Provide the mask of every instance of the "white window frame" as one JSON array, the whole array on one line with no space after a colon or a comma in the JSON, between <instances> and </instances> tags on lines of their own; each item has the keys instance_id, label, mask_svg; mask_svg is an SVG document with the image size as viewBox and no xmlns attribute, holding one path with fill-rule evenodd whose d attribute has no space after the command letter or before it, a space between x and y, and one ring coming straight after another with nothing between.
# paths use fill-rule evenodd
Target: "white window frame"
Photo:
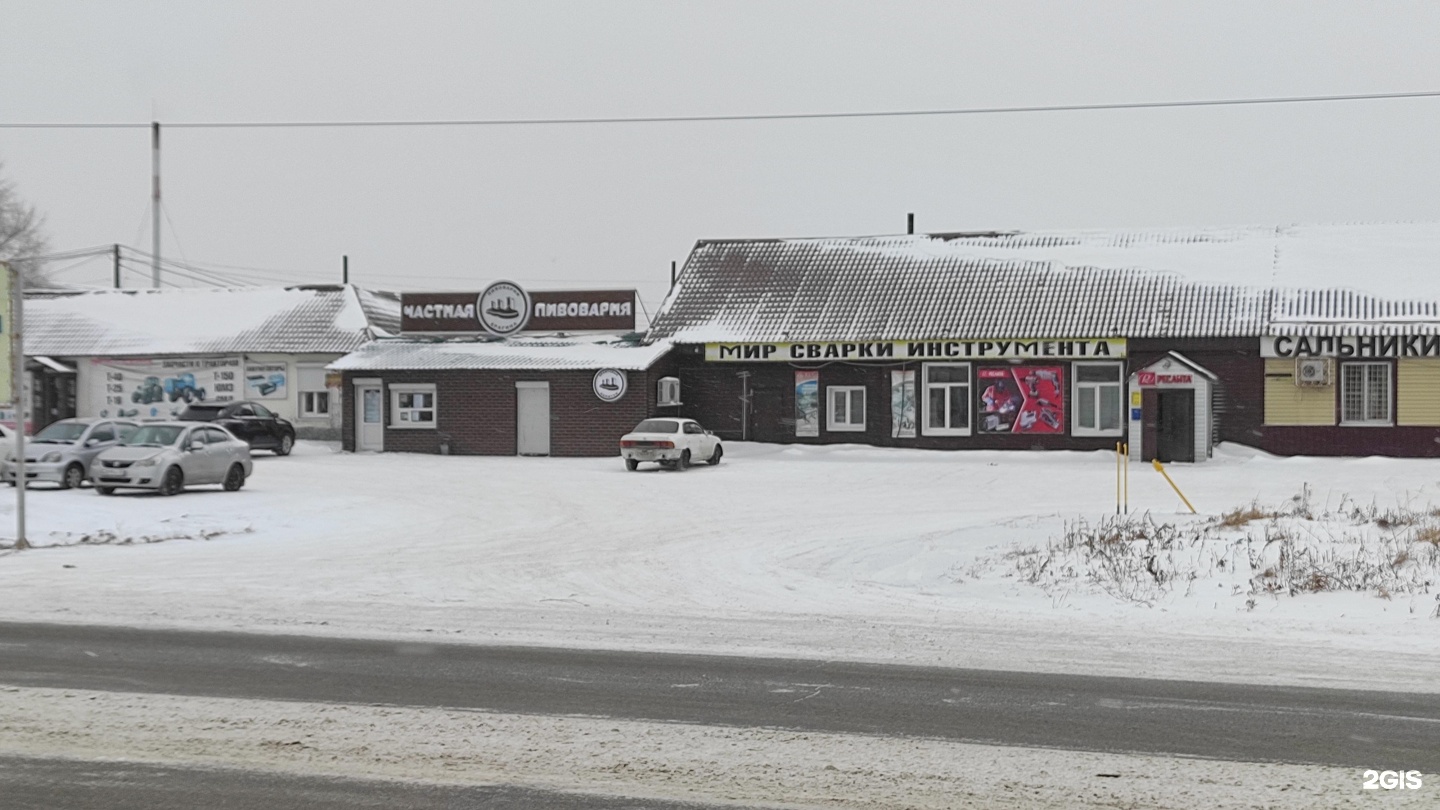
<instances>
[{"instance_id":1,"label":"white window frame","mask_svg":"<svg viewBox=\"0 0 1440 810\"><path fill-rule=\"evenodd\" d=\"M969 436L973 434L974 412L973 388L974 384L973 371L970 363L937 363L922 363L922 381L921 392L922 398L921 435L930 436ZM967 401L968 424L961 428L951 427L938 428L930 426L931 392L930 372L932 368L949 368L965 368L966 381L962 383L956 382L935 383L935 387L942 387L952 389L946 398L953 397L953 388L962 387Z\"/></svg>"},{"instance_id":2,"label":"white window frame","mask_svg":"<svg viewBox=\"0 0 1440 810\"><path fill-rule=\"evenodd\" d=\"M1394 367L1387 361L1358 361L1356 362L1341 362L1340 367L1340 401L1339 405L1341 426L1366 426L1383 427L1394 426L1393 417L1395 401ZM1382 367L1385 372L1386 408L1382 419L1347 419L1346 404L1349 386L1347 370L1355 367ZM1362 410L1366 400L1364 388L1366 373L1362 371L1362 390L1361 394Z\"/></svg>"},{"instance_id":3,"label":"white window frame","mask_svg":"<svg viewBox=\"0 0 1440 810\"><path fill-rule=\"evenodd\" d=\"M435 384L424 384L407 383L389 385L390 403L390 418L387 424L391 429L438 429L438 403ZM401 394L429 394L431 404L425 408L402 408L400 404ZM430 421L416 421L402 418L402 413L412 414L429 410L433 417Z\"/></svg>"},{"instance_id":4,"label":"white window frame","mask_svg":"<svg viewBox=\"0 0 1440 810\"><path fill-rule=\"evenodd\" d=\"M867 395L865 386L826 386L826 397L827 430L831 432L862 432L866 430ZM837 409L835 405L835 396L843 394L846 403L845 410L845 421L836 421ZM860 419L857 424L853 419L853 395L857 391L860 395Z\"/></svg>"},{"instance_id":5,"label":"white window frame","mask_svg":"<svg viewBox=\"0 0 1440 810\"><path fill-rule=\"evenodd\" d=\"M1125 397L1126 387L1124 362L1077 362L1071 364L1072 387L1070 408L1072 428L1071 436L1124 436L1127 421L1127 410ZM1118 426L1110 430L1097 427L1085 427L1080 424L1080 401L1087 393L1095 399L1095 418L1098 426L1101 410L1101 399L1104 389L1111 387L1115 389L1118 408ZM1117 371L1116 381L1097 382L1089 381L1081 382L1079 370L1084 367L1111 367Z\"/></svg>"},{"instance_id":6,"label":"white window frame","mask_svg":"<svg viewBox=\"0 0 1440 810\"><path fill-rule=\"evenodd\" d=\"M295 375L298 391L297 412L301 418L328 419L335 404L335 396L328 386L323 386L325 367L321 365L296 365ZM316 411L308 408L307 395L325 394L327 402L325 411ZM312 376L317 372L321 375L322 387L318 388L306 385L305 379Z\"/></svg>"},{"instance_id":7,"label":"white window frame","mask_svg":"<svg viewBox=\"0 0 1440 810\"><path fill-rule=\"evenodd\" d=\"M322 391L300 391L300 414L302 418L328 418L330 414L332 392L328 389ZM311 407L315 397L324 396L326 406L324 410L316 410Z\"/></svg>"}]
</instances>

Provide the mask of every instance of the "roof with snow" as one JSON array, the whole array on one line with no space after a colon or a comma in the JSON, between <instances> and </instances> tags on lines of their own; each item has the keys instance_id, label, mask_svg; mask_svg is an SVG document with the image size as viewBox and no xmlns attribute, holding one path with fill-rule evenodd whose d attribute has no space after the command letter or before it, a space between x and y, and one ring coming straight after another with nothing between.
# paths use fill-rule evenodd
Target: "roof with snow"
<instances>
[{"instance_id":1,"label":"roof with snow","mask_svg":"<svg viewBox=\"0 0 1440 810\"><path fill-rule=\"evenodd\" d=\"M90 356L170 355L277 352L282 353L346 353L399 326L398 300L350 286L314 286L282 288L115 290L27 298L24 306L26 354L67 357Z\"/></svg>"},{"instance_id":2,"label":"roof with snow","mask_svg":"<svg viewBox=\"0 0 1440 810\"><path fill-rule=\"evenodd\" d=\"M607 368L642 371L650 367L671 349L669 341L641 344L614 336L590 336L565 338L518 337L490 340L471 340L383 339L368 344L330 364L332 370L364 371L395 370L598 370Z\"/></svg>"},{"instance_id":3,"label":"roof with snow","mask_svg":"<svg viewBox=\"0 0 1440 810\"><path fill-rule=\"evenodd\" d=\"M1275 334L1440 334L1440 307L1435 300L1396 300L1354 290L1281 288L1267 283L1279 275L1276 240L1288 239L1272 228L1205 231L945 234L845 238L722 240L698 242L651 327L650 336L681 343L837 340L1111 337L1233 337ZM1293 276L1325 259L1361 277L1396 267L1377 258L1362 262L1355 250L1331 257L1303 238L1309 254L1291 259L1285 275ZM1440 226L1418 229L1402 250L1415 273L1425 266L1424 233L1433 234L1433 267L1440 268ZM1371 241L1397 235L1392 226ZM1338 226L1347 233L1359 226Z\"/></svg>"}]
</instances>

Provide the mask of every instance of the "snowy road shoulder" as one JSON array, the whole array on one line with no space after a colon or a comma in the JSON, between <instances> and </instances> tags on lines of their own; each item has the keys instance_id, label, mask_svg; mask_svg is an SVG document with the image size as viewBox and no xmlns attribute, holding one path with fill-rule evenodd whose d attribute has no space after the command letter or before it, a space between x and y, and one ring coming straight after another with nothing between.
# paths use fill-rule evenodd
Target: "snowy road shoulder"
<instances>
[{"instance_id":1,"label":"snowy road shoulder","mask_svg":"<svg viewBox=\"0 0 1440 810\"><path fill-rule=\"evenodd\" d=\"M1114 808L1356 808L1373 806L1377 792L1364 789L1359 769L1070 752L1031 748L984 746L922 739L730 728L578 717L529 716L466 711L198 698L85 691L0 687L0 754L218 766L297 773L477 784L505 784L647 798L726 800L750 806L853 808ZM1426 774L1419 790L1387 791L1386 807L1433 807L1440 777Z\"/></svg>"}]
</instances>

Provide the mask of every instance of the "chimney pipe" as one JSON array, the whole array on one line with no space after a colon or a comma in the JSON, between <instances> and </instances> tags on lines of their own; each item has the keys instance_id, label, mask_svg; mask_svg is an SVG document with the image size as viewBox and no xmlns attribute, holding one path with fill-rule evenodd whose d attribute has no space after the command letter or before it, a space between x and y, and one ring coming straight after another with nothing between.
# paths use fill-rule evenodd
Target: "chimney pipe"
<instances>
[{"instance_id":1,"label":"chimney pipe","mask_svg":"<svg viewBox=\"0 0 1440 810\"><path fill-rule=\"evenodd\" d=\"M907 234L914 235L914 224L915 216L913 212L907 214Z\"/></svg>"}]
</instances>

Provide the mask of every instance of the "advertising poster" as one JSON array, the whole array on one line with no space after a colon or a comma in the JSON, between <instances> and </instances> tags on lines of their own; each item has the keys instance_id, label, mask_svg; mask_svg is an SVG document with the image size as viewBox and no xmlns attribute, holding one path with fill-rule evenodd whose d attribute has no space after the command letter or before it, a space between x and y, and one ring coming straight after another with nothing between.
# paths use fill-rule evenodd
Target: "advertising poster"
<instances>
[{"instance_id":1,"label":"advertising poster","mask_svg":"<svg viewBox=\"0 0 1440 810\"><path fill-rule=\"evenodd\" d=\"M250 364L245 367L245 399L284 399L287 395L287 366L283 362L274 364Z\"/></svg>"},{"instance_id":2,"label":"advertising poster","mask_svg":"<svg viewBox=\"0 0 1440 810\"><path fill-rule=\"evenodd\" d=\"M980 397L979 429L981 433L1060 434L1065 430L1064 366L1015 365L982 367L976 371Z\"/></svg>"},{"instance_id":3,"label":"advertising poster","mask_svg":"<svg viewBox=\"0 0 1440 810\"><path fill-rule=\"evenodd\" d=\"M916 431L915 370L891 370L891 381L892 438L915 438Z\"/></svg>"},{"instance_id":4,"label":"advertising poster","mask_svg":"<svg viewBox=\"0 0 1440 810\"><path fill-rule=\"evenodd\" d=\"M795 436L800 437L819 437L820 417L818 385L819 371L795 371Z\"/></svg>"},{"instance_id":5,"label":"advertising poster","mask_svg":"<svg viewBox=\"0 0 1440 810\"><path fill-rule=\"evenodd\" d=\"M228 402L238 398L243 371L239 357L200 357L196 358L124 359L93 358L88 395L91 402L90 412L101 417L135 418L176 416L193 402Z\"/></svg>"}]
</instances>

